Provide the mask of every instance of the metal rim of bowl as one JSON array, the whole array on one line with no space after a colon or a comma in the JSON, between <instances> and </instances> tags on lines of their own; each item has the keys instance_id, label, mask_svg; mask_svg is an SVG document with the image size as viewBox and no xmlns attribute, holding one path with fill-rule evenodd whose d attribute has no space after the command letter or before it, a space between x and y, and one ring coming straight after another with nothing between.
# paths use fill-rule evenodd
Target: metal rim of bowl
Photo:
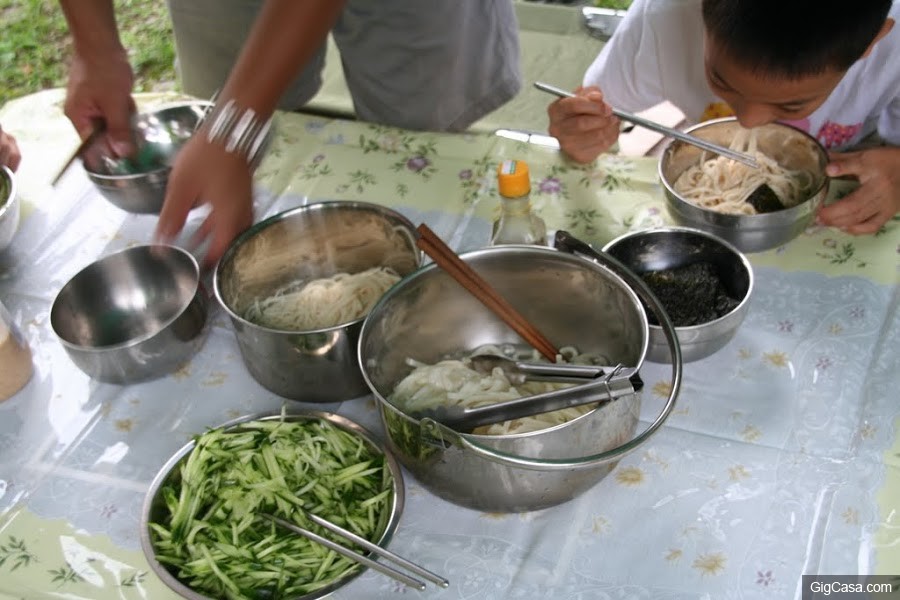
<instances>
[{"instance_id":1,"label":"metal rim of bowl","mask_svg":"<svg viewBox=\"0 0 900 600\"><path fill-rule=\"evenodd\" d=\"M4 198L0 198L0 219L4 216L8 210L12 210L12 206L16 199L16 194L17 190L16 179L11 169L4 165L0 165L0 179L5 180L9 187L8 192Z\"/></svg>"},{"instance_id":2,"label":"metal rim of bowl","mask_svg":"<svg viewBox=\"0 0 900 600\"><path fill-rule=\"evenodd\" d=\"M788 215L805 212L808 208L809 201L817 196L828 183L828 177L824 176L820 185L812 192L808 198L794 206L773 212L760 214L738 215L714 211L697 205L687 201L673 188L674 182L669 182L663 171L666 157L685 142L671 139L657 164L657 170L659 179L668 192L673 202L677 203L679 212L689 211L699 215L709 215L720 221L717 226L724 228L736 226L740 223L746 228L766 228L770 226L769 222ZM810 141L822 158L827 162L828 153L824 146L814 137L807 132L785 123L774 122L767 125L790 129ZM736 116L708 120L698 123L685 129L685 133L694 134L699 131L723 123L738 123ZM789 225L778 224L779 227L789 228Z\"/></svg>"},{"instance_id":3,"label":"metal rim of bowl","mask_svg":"<svg viewBox=\"0 0 900 600\"><path fill-rule=\"evenodd\" d=\"M115 183L132 181L145 178L152 175L156 175L165 179L172 169L171 165L137 173L114 175L101 173L89 169L87 165L83 164L84 169L90 179L96 184L115 189L118 187ZM142 118L150 115L154 115L185 107L198 106L204 107L208 109L214 106L212 102L201 100L168 103L154 110L138 114L137 117ZM198 129L203 120L202 117L195 126L195 131Z\"/></svg>"},{"instance_id":4,"label":"metal rim of bowl","mask_svg":"<svg viewBox=\"0 0 900 600\"><path fill-rule=\"evenodd\" d=\"M67 347L84 352L95 352L99 353L136 346L152 338L175 322L194 301L198 293L204 294L203 285L201 279L199 263L191 253L177 246L166 244L150 244L129 247L103 256L80 270L66 282L57 294L51 306L50 313L51 328L61 343ZM185 301L177 312L170 318L159 324L155 330L121 343L102 346L88 346L74 343L62 336L54 323L53 315L58 302L64 290L76 280L85 273L99 267L101 263L119 256L140 250L147 250L154 248L162 248L174 251L178 255L188 259L194 270L195 286L194 293Z\"/></svg>"},{"instance_id":5,"label":"metal rim of bowl","mask_svg":"<svg viewBox=\"0 0 900 600\"><path fill-rule=\"evenodd\" d=\"M217 264L213 276L213 292L219 304L231 318L238 320L244 326L266 332L286 334L312 334L327 333L341 330L364 321L368 314L347 322L328 327L300 331L271 328L252 322L233 310L222 296L220 288L221 272L224 267L239 250L244 243L263 230L297 214L303 214L316 211L339 210L346 208L368 210L395 218L408 227L411 235L415 230L413 223L400 213L388 207L377 204L360 201L327 200L316 202L285 210L269 217L253 225L235 238Z\"/></svg>"},{"instance_id":6,"label":"metal rim of bowl","mask_svg":"<svg viewBox=\"0 0 900 600\"><path fill-rule=\"evenodd\" d=\"M682 226L666 226L630 232L620 235L604 245L603 251L612 254L610 250L618 244L630 239L641 237L653 233L683 233L701 236L718 244L736 256L746 272L748 277L748 287L743 297L733 309L720 317L701 324L688 326L675 326L676 331L692 332L719 322L729 318L734 314L744 309L745 305L749 302L755 281L754 273L751 264L744 253L731 243L717 235L697 228ZM647 323L651 330L663 331L661 326Z\"/></svg>"},{"instance_id":7,"label":"metal rim of bowl","mask_svg":"<svg viewBox=\"0 0 900 600\"><path fill-rule=\"evenodd\" d=\"M324 420L366 441L372 448L382 453L391 475L394 494L389 516L384 531L376 543L384 548L388 545L397 529L405 504L405 487L402 470L398 461L383 443L378 441L370 431L358 423L344 416L325 411L304 410L288 412L275 411L248 415L227 421L214 429L231 429L252 421L284 419L288 421L305 420ZM142 503L140 519L140 540L141 548L153 572L173 591L190 600L212 600L207 596L195 591L179 580L163 565L157 561L149 526L151 513L156 495L171 475L194 448L196 440L190 440L172 455L154 477ZM365 573L368 569L361 565L356 572L320 590L292 598L291 600L313 600L327 596Z\"/></svg>"}]
</instances>

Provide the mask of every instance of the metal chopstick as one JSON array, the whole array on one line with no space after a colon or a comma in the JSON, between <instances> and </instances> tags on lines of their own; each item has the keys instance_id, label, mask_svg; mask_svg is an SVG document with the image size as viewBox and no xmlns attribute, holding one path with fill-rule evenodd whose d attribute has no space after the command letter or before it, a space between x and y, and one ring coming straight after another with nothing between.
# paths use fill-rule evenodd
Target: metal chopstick
<instances>
[{"instance_id":1,"label":"metal chopstick","mask_svg":"<svg viewBox=\"0 0 900 600\"><path fill-rule=\"evenodd\" d=\"M306 513L309 519L326 529L350 540L368 550L400 565L438 585L445 588L449 586L448 580L434 573L363 538L317 515L310 513Z\"/></svg>"},{"instance_id":2,"label":"metal chopstick","mask_svg":"<svg viewBox=\"0 0 900 600\"><path fill-rule=\"evenodd\" d=\"M371 559L315 533L278 517L265 513L259 513L260 516L326 547L356 562L385 574L406 585L421 591L426 588L425 583L391 567Z\"/></svg>"},{"instance_id":3,"label":"metal chopstick","mask_svg":"<svg viewBox=\"0 0 900 600\"><path fill-rule=\"evenodd\" d=\"M759 168L756 159L750 156L716 144L700 138L663 125L636 115L612 108L613 114L624 120L706 150L740 162L754 168ZM541 82L535 82L533 86L543 91L562 98L575 97L575 94L554 86Z\"/></svg>"}]
</instances>

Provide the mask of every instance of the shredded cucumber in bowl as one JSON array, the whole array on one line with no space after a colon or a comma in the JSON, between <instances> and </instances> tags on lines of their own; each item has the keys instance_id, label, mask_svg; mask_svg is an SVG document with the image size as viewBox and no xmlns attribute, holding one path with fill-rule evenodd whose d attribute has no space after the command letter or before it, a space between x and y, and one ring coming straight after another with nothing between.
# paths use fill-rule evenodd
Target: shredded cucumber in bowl
<instances>
[{"instance_id":1,"label":"shredded cucumber in bowl","mask_svg":"<svg viewBox=\"0 0 900 600\"><path fill-rule=\"evenodd\" d=\"M393 479L383 453L366 440L321 418L294 420L255 420L232 428L211 430L197 437L192 451L180 461L179 469L159 489L165 504L149 525L155 555L185 586L213 598L278 599L302 596L331 585L361 569L357 563L259 516L261 512L275 515L364 553L310 521L305 513L313 513L376 543L388 525L393 499Z\"/></svg>"}]
</instances>

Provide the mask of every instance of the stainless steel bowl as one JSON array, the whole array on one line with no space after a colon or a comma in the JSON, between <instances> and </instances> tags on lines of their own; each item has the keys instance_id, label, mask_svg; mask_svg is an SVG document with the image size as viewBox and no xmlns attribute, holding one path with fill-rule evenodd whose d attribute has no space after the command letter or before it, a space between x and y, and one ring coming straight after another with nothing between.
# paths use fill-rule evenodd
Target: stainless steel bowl
<instances>
[{"instance_id":1,"label":"stainless steel bowl","mask_svg":"<svg viewBox=\"0 0 900 600\"><path fill-rule=\"evenodd\" d=\"M123 159L116 157L109 147L105 136L101 136L83 151L82 158L88 177L107 200L119 208L131 213L156 214L160 212L165 198L168 179L179 152L193 135L208 110L213 105L205 101L193 101L168 106L155 111L139 114L133 120L132 131L137 150L135 156ZM256 155L251 160L254 167L261 161L271 141L272 134L270 130Z\"/></svg>"},{"instance_id":2,"label":"stainless steel bowl","mask_svg":"<svg viewBox=\"0 0 900 600\"><path fill-rule=\"evenodd\" d=\"M738 305L726 315L703 324L690 326L676 326L675 330L681 347L683 362L689 362L704 358L718 351L732 339L746 316L754 280L752 268L746 257L731 244L710 233L686 227L664 227L625 234L609 242L603 249L638 275L651 271L675 268L702 261L712 264L717 275L731 297L739 301ZM671 359L663 329L658 325L651 324L649 330L649 344L647 360L667 364ZM660 298L664 305L666 298Z\"/></svg>"},{"instance_id":3,"label":"stainless steel bowl","mask_svg":"<svg viewBox=\"0 0 900 600\"><path fill-rule=\"evenodd\" d=\"M356 347L364 316L344 324L310 331L285 331L260 326L244 318L248 308L254 301L267 297L294 280L325 278L341 272L356 273L377 266L391 267L402 276L416 270L421 259L414 240L415 228L408 219L387 207L361 202L330 201L311 204L286 211L260 222L235 239L220 261L214 275L214 288L217 299L229 314L244 362L252 376L267 389L285 398L318 403L338 402L366 395L368 391L356 360Z\"/></svg>"},{"instance_id":4,"label":"stainless steel bowl","mask_svg":"<svg viewBox=\"0 0 900 600\"><path fill-rule=\"evenodd\" d=\"M178 450L162 467L151 483L144 500L140 520L140 537L142 550L153 572L172 590L187 600L216 600L195 591L180 581L174 572L156 560L156 552L149 525L164 519L168 512L162 489L168 485L180 481L180 467L194 448L195 443L191 441ZM370 432L355 422L342 416L326 412L304 411L287 414L269 413L245 416L228 422L218 427L225 430L237 428L246 422L260 420L279 420L283 418L287 421L324 420L341 429L365 440L372 449L385 456L385 461L391 474L393 495L390 511L379 539L374 542L383 547L387 546L398 526L405 502L405 490L401 468L395 458L385 450ZM346 585L366 571L361 568L353 574L327 587L290 600L312 600L323 597Z\"/></svg>"},{"instance_id":5,"label":"stainless steel bowl","mask_svg":"<svg viewBox=\"0 0 900 600\"><path fill-rule=\"evenodd\" d=\"M15 176L8 167L0 165L0 253L9 246L17 230L20 217L20 202L17 193Z\"/></svg>"},{"instance_id":6,"label":"stainless steel bowl","mask_svg":"<svg viewBox=\"0 0 900 600\"><path fill-rule=\"evenodd\" d=\"M709 154L694 146L675 140L669 143L659 162L659 176L664 187L668 212L677 224L710 232L724 239L743 252L756 252L774 248L791 240L812 224L816 211L827 195L829 180L824 171L828 161L827 152L818 141L803 131L785 124L773 123L757 128L758 149L786 168L807 171L814 179L813 192L808 199L793 207L769 213L750 215L725 214L697 206L683 198L674 190L674 183L686 169L698 163L704 155L711 158ZM693 135L727 147L741 127L734 117L703 122L686 130Z\"/></svg>"},{"instance_id":7,"label":"stainless steel bowl","mask_svg":"<svg viewBox=\"0 0 900 600\"><path fill-rule=\"evenodd\" d=\"M629 394L563 424L529 433L485 435L454 432L435 422L410 416L388 399L399 382L412 370L407 358L433 364L446 357L459 357L484 344L524 343L502 320L432 262L393 287L370 312L360 336L359 361L367 382L378 401L391 451L428 490L451 502L483 511L510 512L534 510L566 502L594 486L613 469L621 457L643 444L670 413L679 388L680 362L672 368L676 373L671 396L654 423L636 435L642 395ZM533 246L502 246L466 253L460 256L557 346L573 345L581 352L600 353L614 363L640 369L647 349L647 316L634 291L611 268L565 252Z\"/></svg>"},{"instance_id":8,"label":"stainless steel bowl","mask_svg":"<svg viewBox=\"0 0 900 600\"><path fill-rule=\"evenodd\" d=\"M162 245L142 245L128 248L101 258L79 272L58 293L51 308L50 319L53 330L74 363L91 377L101 381L124 384L160 377L178 368L197 352L205 339L208 307L207 295L200 280L199 266L191 254L177 247Z\"/></svg>"}]
</instances>

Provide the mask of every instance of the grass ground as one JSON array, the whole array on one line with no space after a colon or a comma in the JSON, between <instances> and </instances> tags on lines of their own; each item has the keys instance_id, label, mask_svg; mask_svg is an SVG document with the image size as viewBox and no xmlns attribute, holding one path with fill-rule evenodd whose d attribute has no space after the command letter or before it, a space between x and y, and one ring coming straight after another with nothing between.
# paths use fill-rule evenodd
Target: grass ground
<instances>
[{"instance_id":1,"label":"grass ground","mask_svg":"<svg viewBox=\"0 0 900 600\"><path fill-rule=\"evenodd\" d=\"M12 99L45 89L65 86L70 45L67 26L57 0L0 0L0 107ZM129 49L131 63L135 73L135 91L146 91L176 88L176 79L174 68L174 44L170 21L165 0L114 0L122 43Z\"/></svg>"}]
</instances>

